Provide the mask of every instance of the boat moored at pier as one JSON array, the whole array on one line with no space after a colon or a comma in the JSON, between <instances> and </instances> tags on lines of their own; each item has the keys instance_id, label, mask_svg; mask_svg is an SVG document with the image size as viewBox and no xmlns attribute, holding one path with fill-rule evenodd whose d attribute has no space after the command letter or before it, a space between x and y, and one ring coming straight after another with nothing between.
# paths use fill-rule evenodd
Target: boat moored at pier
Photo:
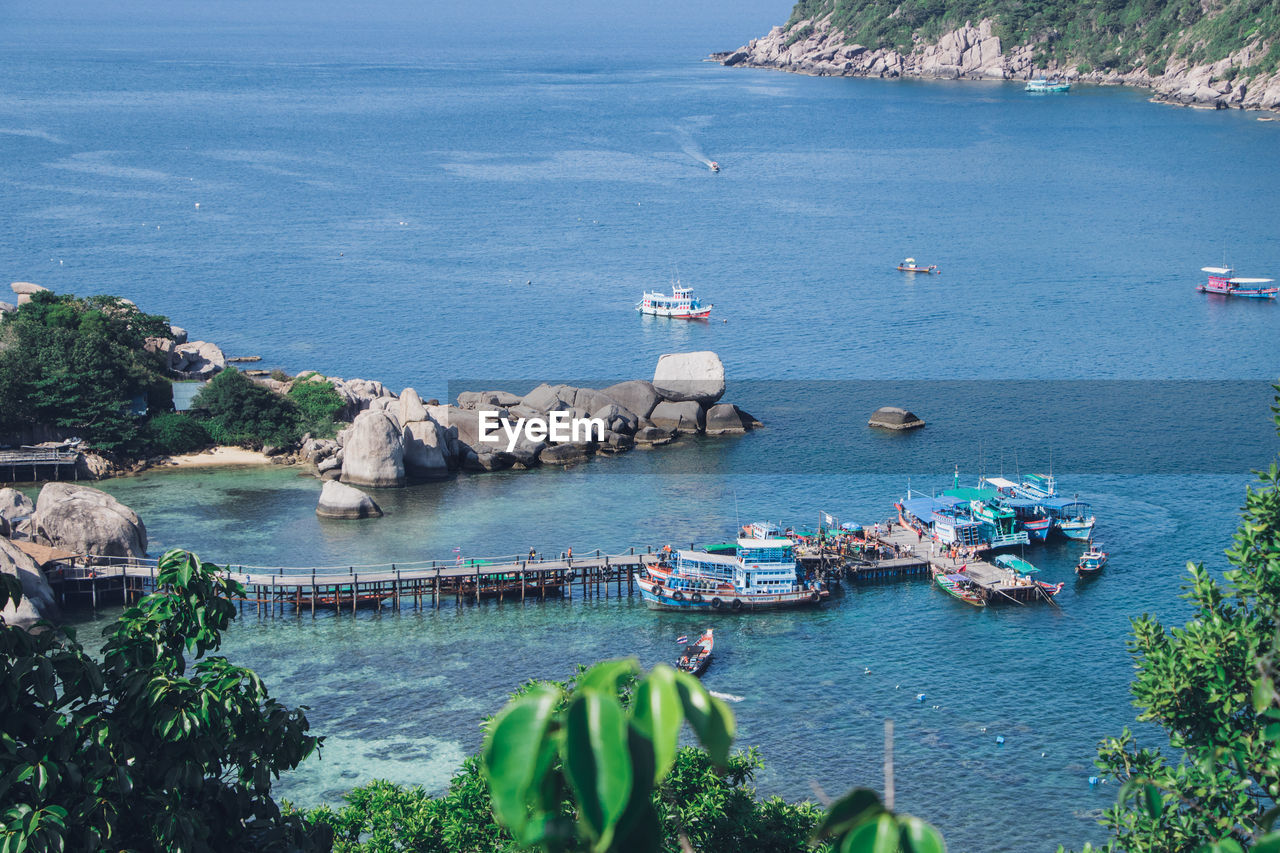
<instances>
[{"instance_id":1,"label":"boat moored at pier","mask_svg":"<svg viewBox=\"0 0 1280 853\"><path fill-rule=\"evenodd\" d=\"M731 612L815 605L827 598L829 593L820 582L805 580L798 571L793 542L782 538L762 539L744 538L737 541L735 554L714 554L703 551L681 550L666 552L663 560L650 566L637 581L642 597L650 608L672 610L696 609Z\"/></svg>"}]
</instances>

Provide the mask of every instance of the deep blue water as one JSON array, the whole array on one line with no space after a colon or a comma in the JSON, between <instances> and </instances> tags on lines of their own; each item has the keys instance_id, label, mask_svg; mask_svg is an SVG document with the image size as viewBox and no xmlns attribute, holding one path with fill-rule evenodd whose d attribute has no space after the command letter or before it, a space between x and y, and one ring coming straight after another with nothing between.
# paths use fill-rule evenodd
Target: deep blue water
<instances>
[{"instance_id":1,"label":"deep blue water","mask_svg":"<svg viewBox=\"0 0 1280 853\"><path fill-rule=\"evenodd\" d=\"M0 74L0 270L65 292L122 294L238 354L262 354L266 366L372 378L442 396L461 378L645 377L661 352L716 349L739 396L769 427L744 438L699 441L563 470L494 474L376 494L388 516L365 524L323 523L312 514L319 484L288 469L158 473L104 484L145 517L155 551L180 543L216 560L263 564L350 564L469 555L719 540L752 518L879 520L905 489L948 485L953 464L965 473L1057 468L1064 488L1092 498L1113 565L1092 584L1071 579L1075 551L1062 545L1028 553L1050 580L1067 580L1060 612L1041 607L972 611L918 581L850 590L819 611L720 620L710 688L734 697L743 742L763 748L762 790L798 798L880 782L882 719L896 719L899 804L939 824L954 850L1037 850L1101 837L1091 818L1114 799L1114 786L1088 787L1094 743L1129 722L1127 620L1143 611L1180 621L1183 565L1193 558L1221 570L1249 470L1275 456L1264 386L1280 368L1280 305L1217 302L1194 293L1200 267L1230 259L1244 275L1280 272L1279 128L1247 116L1148 105L1139 92L1083 87L1062 98L1027 98L1016 85L832 80L723 68L697 58L740 41L604 50L508 47L477 56L438 45L379 53L356 42L311 51L209 32L187 49L115 33L109 45L7 37ZM670 657L673 637L704 626L612 597L609 601L446 608L437 613L243 621L229 636L228 654L257 668L287 701L305 703L328 744L322 761L281 783L285 795L313 803L377 775L438 788L479 739L478 723L525 677L567 677L576 663L634 653L647 665ZM713 324L679 325L638 318L630 308L643 288L666 285L675 268L717 307ZM862 427L872 398L917 405L931 426L913 436L875 436ZM905 255L941 265L942 276L906 280L891 268ZM1055 380L1143 380L1137 383L1055 384Z\"/></svg>"}]
</instances>

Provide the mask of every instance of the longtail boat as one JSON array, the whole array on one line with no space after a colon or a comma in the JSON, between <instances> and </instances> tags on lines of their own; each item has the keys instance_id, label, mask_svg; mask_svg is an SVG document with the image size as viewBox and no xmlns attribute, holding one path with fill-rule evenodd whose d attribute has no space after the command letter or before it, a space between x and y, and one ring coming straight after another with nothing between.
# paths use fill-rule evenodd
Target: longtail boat
<instances>
[{"instance_id":1,"label":"longtail boat","mask_svg":"<svg viewBox=\"0 0 1280 853\"><path fill-rule=\"evenodd\" d=\"M713 629L708 628L695 643L685 645L677 662L678 668L699 678L709 665L712 655L714 642Z\"/></svg>"},{"instance_id":2,"label":"longtail boat","mask_svg":"<svg viewBox=\"0 0 1280 853\"><path fill-rule=\"evenodd\" d=\"M951 574L939 574L935 576L935 582L946 593L966 603L980 607L986 606L986 600L978 591L976 584L969 578L960 572Z\"/></svg>"}]
</instances>

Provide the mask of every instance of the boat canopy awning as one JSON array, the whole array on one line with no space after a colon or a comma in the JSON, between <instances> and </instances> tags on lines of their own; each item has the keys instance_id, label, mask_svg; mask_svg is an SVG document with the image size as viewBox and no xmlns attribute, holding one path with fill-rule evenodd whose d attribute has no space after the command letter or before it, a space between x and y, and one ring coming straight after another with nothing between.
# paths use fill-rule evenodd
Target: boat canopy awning
<instances>
[{"instance_id":1,"label":"boat canopy awning","mask_svg":"<svg viewBox=\"0 0 1280 853\"><path fill-rule=\"evenodd\" d=\"M999 493L994 489L990 489L966 487L961 487L946 490L943 494L957 499L966 501L973 500L988 501L993 500L999 497Z\"/></svg>"},{"instance_id":2,"label":"boat canopy awning","mask_svg":"<svg viewBox=\"0 0 1280 853\"><path fill-rule=\"evenodd\" d=\"M1234 269L1222 267L1205 267L1200 270L1215 275L1228 275L1232 273Z\"/></svg>"},{"instance_id":3,"label":"boat canopy awning","mask_svg":"<svg viewBox=\"0 0 1280 853\"><path fill-rule=\"evenodd\" d=\"M928 521L934 511L950 509L962 501L946 496L939 497L926 497L908 498L902 502L903 508L906 512L924 521Z\"/></svg>"},{"instance_id":4,"label":"boat canopy awning","mask_svg":"<svg viewBox=\"0 0 1280 853\"><path fill-rule=\"evenodd\" d=\"M1246 278L1236 277L1228 280L1230 283L1239 285L1244 284L1259 284L1272 283L1275 279L1267 278Z\"/></svg>"},{"instance_id":5,"label":"boat canopy awning","mask_svg":"<svg viewBox=\"0 0 1280 853\"><path fill-rule=\"evenodd\" d=\"M1069 508L1078 506L1085 508L1089 507L1089 503L1074 498L1052 497L1048 498L1036 499L1035 503L1047 509L1063 510Z\"/></svg>"},{"instance_id":6,"label":"boat canopy awning","mask_svg":"<svg viewBox=\"0 0 1280 853\"><path fill-rule=\"evenodd\" d=\"M1014 498L1007 498L1000 501L1002 505L1013 509L1030 508L1044 506L1045 500L1051 499L1036 500L1038 499Z\"/></svg>"},{"instance_id":7,"label":"boat canopy awning","mask_svg":"<svg viewBox=\"0 0 1280 853\"><path fill-rule=\"evenodd\" d=\"M947 580L954 582L961 582L971 580L967 575L961 574L948 574L944 576Z\"/></svg>"},{"instance_id":8,"label":"boat canopy awning","mask_svg":"<svg viewBox=\"0 0 1280 853\"><path fill-rule=\"evenodd\" d=\"M990 477L985 478L985 482L992 487L998 489L1011 489L1016 488L1017 484L1009 480L1002 477Z\"/></svg>"}]
</instances>

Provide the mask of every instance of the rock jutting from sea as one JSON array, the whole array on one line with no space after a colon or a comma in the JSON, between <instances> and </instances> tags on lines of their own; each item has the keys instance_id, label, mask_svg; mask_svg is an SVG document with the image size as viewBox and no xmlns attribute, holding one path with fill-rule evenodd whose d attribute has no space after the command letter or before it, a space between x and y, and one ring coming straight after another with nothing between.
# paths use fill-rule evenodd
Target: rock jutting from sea
<instances>
[{"instance_id":1,"label":"rock jutting from sea","mask_svg":"<svg viewBox=\"0 0 1280 853\"><path fill-rule=\"evenodd\" d=\"M1039 43L1005 48L990 18L947 32L935 42L918 39L906 54L892 48L870 48L852 42L826 17L799 21L788 27L776 26L767 34L733 51L711 54L724 65L772 69L818 76L837 76L887 78L911 77L945 79L1026 80L1047 72L1069 80L1108 85L1127 85L1153 89L1155 100L1181 105L1211 108L1280 109L1280 72L1249 75L1240 72L1265 55L1266 45L1249 44L1212 64L1192 64L1182 59L1172 60L1157 74L1142 66L1126 73L1106 70L1082 70L1079 64L1038 66L1035 59Z\"/></svg>"},{"instance_id":2,"label":"rock jutting from sea","mask_svg":"<svg viewBox=\"0 0 1280 853\"><path fill-rule=\"evenodd\" d=\"M670 443L681 435L739 435L762 424L732 404L718 402L725 391L724 367L713 351L662 355L652 381L630 380L599 389L544 383L522 395L500 390L459 393L456 405L423 401L412 387L396 396L379 383L335 380L304 371L294 381L331 381L353 411L351 424L334 439L309 439L299 453L316 466L319 477L355 486L382 488L447 477L458 471L478 472L576 463L596 455L608 455ZM520 422L597 419L603 429L564 437L530 435L527 430L511 436L491 425L503 421L512 428ZM482 428L488 425L490 440L482 439Z\"/></svg>"}]
</instances>

